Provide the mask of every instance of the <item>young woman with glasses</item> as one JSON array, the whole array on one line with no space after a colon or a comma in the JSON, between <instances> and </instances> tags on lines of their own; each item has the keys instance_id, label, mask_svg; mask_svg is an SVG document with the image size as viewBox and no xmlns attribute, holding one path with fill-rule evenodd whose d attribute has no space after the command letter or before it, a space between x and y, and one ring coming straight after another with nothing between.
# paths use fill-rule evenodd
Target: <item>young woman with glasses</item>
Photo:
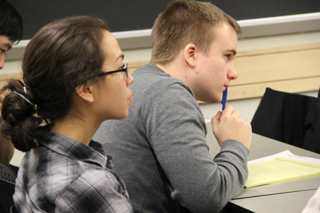
<instances>
[{"instance_id":1,"label":"young woman with glasses","mask_svg":"<svg viewBox=\"0 0 320 213\"><path fill-rule=\"evenodd\" d=\"M16 149L26 152L19 169L14 197L15 208L20 212L132 212L125 186L121 180L112 170L111 157L104 155L102 146L91 139L102 122L108 119L122 119L127 117L129 107L132 103L130 86L133 82L133 78L128 74L127 66L122 63L124 57L116 39L112 36L104 22L96 18L84 16L78 16L61 19L53 22L42 28L31 40L26 48L22 65L24 83L17 80L10 80L7 85L2 88L2 92L11 91L3 100L2 111L1 132L11 139Z\"/></svg>"}]
</instances>

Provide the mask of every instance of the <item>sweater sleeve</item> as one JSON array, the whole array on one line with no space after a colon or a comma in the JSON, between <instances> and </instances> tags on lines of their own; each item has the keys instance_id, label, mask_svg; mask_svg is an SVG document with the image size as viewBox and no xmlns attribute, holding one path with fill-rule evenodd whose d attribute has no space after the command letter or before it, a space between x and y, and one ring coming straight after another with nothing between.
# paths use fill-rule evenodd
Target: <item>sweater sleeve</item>
<instances>
[{"instance_id":1,"label":"sweater sleeve","mask_svg":"<svg viewBox=\"0 0 320 213\"><path fill-rule=\"evenodd\" d=\"M156 157L168 178L174 190L171 194L172 198L193 212L220 212L230 199L236 196L242 191L248 175L247 165L248 149L238 141L230 140L225 141L222 146L220 151L213 160L209 153L209 148L205 141L206 133L204 118L200 109L191 91L183 85L179 84L172 84L166 88L164 92L153 100L151 107L147 106L150 110L147 120L146 126L150 143L154 151Z\"/></svg>"}]
</instances>

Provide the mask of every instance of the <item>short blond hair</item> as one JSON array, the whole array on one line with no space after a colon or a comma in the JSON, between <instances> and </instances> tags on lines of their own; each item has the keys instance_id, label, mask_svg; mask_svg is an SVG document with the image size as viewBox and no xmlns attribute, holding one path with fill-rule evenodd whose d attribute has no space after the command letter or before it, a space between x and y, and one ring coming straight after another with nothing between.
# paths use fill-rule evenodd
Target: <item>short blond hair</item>
<instances>
[{"instance_id":1,"label":"short blond hair","mask_svg":"<svg viewBox=\"0 0 320 213\"><path fill-rule=\"evenodd\" d=\"M164 64L170 62L175 59L180 49L187 45L189 43L193 43L206 53L209 46L214 39L212 31L213 27L224 22L230 24L234 29L238 36L242 38L242 30L239 24L230 16L214 5L208 2L200 2L188 0L177 0L170 3L166 9L157 18L154 23L151 36L153 48L152 53L151 63L160 63Z\"/></svg>"}]
</instances>

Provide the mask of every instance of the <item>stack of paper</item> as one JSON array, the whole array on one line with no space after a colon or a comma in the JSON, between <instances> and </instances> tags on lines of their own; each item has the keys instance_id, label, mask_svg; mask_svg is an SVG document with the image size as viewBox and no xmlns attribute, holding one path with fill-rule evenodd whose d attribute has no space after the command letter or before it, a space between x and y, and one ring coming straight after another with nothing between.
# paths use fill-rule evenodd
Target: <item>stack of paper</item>
<instances>
[{"instance_id":1,"label":"stack of paper","mask_svg":"<svg viewBox=\"0 0 320 213\"><path fill-rule=\"evenodd\" d=\"M318 159L297 156L292 154L289 150L271 156L248 162L249 176L244 188L248 188L261 185L298 178L314 175L320 175L320 160Z\"/></svg>"}]
</instances>

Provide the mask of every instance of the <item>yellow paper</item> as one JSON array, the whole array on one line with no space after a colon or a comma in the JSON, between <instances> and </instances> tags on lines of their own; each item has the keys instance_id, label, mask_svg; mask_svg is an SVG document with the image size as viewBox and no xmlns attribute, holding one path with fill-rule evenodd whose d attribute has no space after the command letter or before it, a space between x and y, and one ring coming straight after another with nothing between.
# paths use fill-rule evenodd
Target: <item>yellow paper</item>
<instances>
[{"instance_id":1,"label":"yellow paper","mask_svg":"<svg viewBox=\"0 0 320 213\"><path fill-rule=\"evenodd\" d=\"M305 177L307 176L316 175L320 174L320 168L313 166L307 165L303 162L297 163L300 162L295 159L293 163L290 159L282 158L263 162L248 164L249 174L248 180L245 185L245 188L248 188L256 186L262 185L288 180Z\"/></svg>"}]
</instances>

